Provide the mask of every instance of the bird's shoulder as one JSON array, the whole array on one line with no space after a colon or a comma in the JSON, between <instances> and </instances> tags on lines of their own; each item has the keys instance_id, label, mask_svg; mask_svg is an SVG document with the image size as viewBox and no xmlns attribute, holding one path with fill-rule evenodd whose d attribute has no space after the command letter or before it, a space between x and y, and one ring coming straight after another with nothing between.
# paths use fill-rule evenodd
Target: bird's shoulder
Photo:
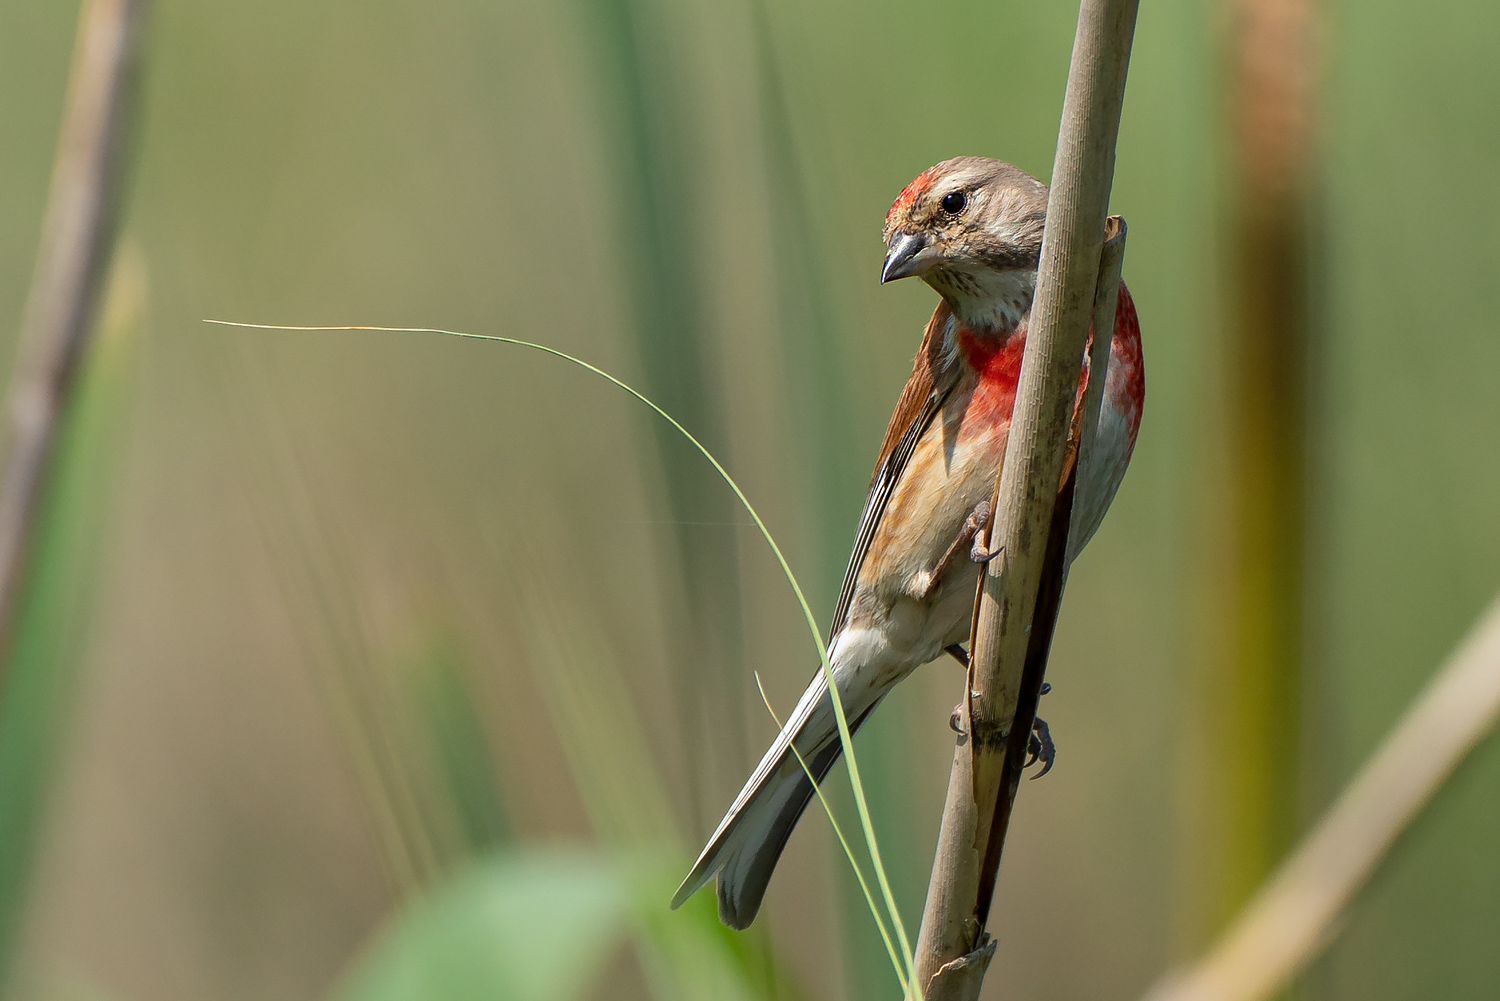
<instances>
[{"instance_id":1,"label":"bird's shoulder","mask_svg":"<svg viewBox=\"0 0 1500 1001\"><path fill-rule=\"evenodd\" d=\"M939 414L944 402L958 380L962 365L947 349L953 314L945 301L940 301L927 325L913 364L913 369L889 421L867 494L833 620L832 633L836 635L845 623L860 571L895 487L920 439Z\"/></svg>"},{"instance_id":2,"label":"bird's shoulder","mask_svg":"<svg viewBox=\"0 0 1500 1001\"><path fill-rule=\"evenodd\" d=\"M872 490L877 486L888 464L903 442L916 429L915 425L930 420L934 401L939 400L957 383L962 374L962 366L949 348L953 315L946 300L940 300L925 328L923 339L914 358L912 371L892 412L872 474L870 486Z\"/></svg>"}]
</instances>

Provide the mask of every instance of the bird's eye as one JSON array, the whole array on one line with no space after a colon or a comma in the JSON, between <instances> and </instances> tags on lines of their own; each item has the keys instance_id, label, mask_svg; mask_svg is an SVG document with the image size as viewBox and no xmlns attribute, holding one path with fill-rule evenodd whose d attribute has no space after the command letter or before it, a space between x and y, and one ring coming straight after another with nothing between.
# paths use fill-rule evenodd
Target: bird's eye
<instances>
[{"instance_id":1,"label":"bird's eye","mask_svg":"<svg viewBox=\"0 0 1500 1001\"><path fill-rule=\"evenodd\" d=\"M944 211L954 216L963 211L967 203L967 195L962 191L953 191L942 198L941 205Z\"/></svg>"}]
</instances>

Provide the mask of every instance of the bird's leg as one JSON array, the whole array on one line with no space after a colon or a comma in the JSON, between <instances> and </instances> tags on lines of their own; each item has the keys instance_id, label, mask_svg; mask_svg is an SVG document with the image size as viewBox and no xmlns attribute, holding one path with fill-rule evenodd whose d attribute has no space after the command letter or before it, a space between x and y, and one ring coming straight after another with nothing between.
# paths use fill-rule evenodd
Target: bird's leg
<instances>
[{"instance_id":1,"label":"bird's leg","mask_svg":"<svg viewBox=\"0 0 1500 1001\"><path fill-rule=\"evenodd\" d=\"M963 702L959 702L953 709L953 716L948 717L948 729L963 737L969 737L963 730ZM969 663L969 651L953 641L941 650L968 669Z\"/></svg>"},{"instance_id":2,"label":"bird's leg","mask_svg":"<svg viewBox=\"0 0 1500 1001\"><path fill-rule=\"evenodd\" d=\"M992 506L986 501L981 501L966 518L957 536L931 571L917 574L908 591L917 601L924 601L933 594L952 565L959 557L960 553L974 541L979 531L990 520Z\"/></svg>"},{"instance_id":3,"label":"bird's leg","mask_svg":"<svg viewBox=\"0 0 1500 1001\"><path fill-rule=\"evenodd\" d=\"M949 723L950 728L961 737L967 737L962 724L964 706L962 702L955 706L950 716ZM944 652L948 654L967 669L970 662L968 652L957 642L944 648Z\"/></svg>"}]
</instances>

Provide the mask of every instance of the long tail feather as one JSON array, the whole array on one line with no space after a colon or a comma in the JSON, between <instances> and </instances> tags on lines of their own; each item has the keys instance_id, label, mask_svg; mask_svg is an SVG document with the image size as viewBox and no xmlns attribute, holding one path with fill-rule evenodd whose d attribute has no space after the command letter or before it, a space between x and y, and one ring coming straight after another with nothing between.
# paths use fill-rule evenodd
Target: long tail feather
<instances>
[{"instance_id":1,"label":"long tail feather","mask_svg":"<svg viewBox=\"0 0 1500 1001\"><path fill-rule=\"evenodd\" d=\"M820 783L842 753L825 679L820 671L736 798L671 902L674 909L717 875L720 919L735 929L745 929L755 918L772 874L792 832L815 792L792 744ZM851 719L851 732L859 727L878 702L878 698Z\"/></svg>"}]
</instances>

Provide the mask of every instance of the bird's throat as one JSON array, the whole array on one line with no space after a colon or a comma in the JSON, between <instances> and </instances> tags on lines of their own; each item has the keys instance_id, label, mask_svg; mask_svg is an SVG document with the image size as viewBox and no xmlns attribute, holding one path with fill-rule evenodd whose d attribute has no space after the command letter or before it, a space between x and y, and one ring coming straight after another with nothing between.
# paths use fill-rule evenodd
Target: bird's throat
<instances>
[{"instance_id":1,"label":"bird's throat","mask_svg":"<svg viewBox=\"0 0 1500 1001\"><path fill-rule=\"evenodd\" d=\"M998 271L983 267L971 269L935 269L926 276L929 283L947 302L958 324L979 335L988 335L1003 340L1018 329L1029 312L1035 290L1036 276L1035 271L1013 270Z\"/></svg>"}]
</instances>

